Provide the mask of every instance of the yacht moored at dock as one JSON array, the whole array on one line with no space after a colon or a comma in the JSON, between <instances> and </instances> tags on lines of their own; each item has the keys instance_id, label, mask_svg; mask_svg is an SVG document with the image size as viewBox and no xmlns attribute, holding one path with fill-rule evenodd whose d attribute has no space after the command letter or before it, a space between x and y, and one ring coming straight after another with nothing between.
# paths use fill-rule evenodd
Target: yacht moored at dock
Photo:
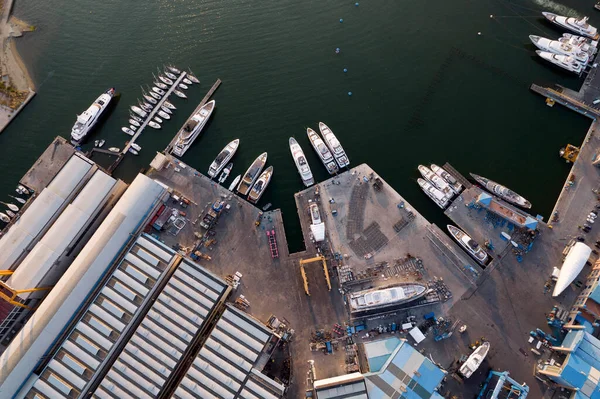
<instances>
[{"instance_id":1,"label":"yacht moored at dock","mask_svg":"<svg viewBox=\"0 0 600 399\"><path fill-rule=\"evenodd\" d=\"M562 37L556 39L562 43L566 43L578 47L582 50L586 52L592 57L597 51L598 41L594 40L581 36L569 33L563 33Z\"/></svg>"},{"instance_id":2,"label":"yacht moored at dock","mask_svg":"<svg viewBox=\"0 0 600 399\"><path fill-rule=\"evenodd\" d=\"M432 184L446 196L449 198L453 197L455 193L447 182L427 167L423 165L419 165L418 170L425 180L426 180Z\"/></svg>"},{"instance_id":3,"label":"yacht moored at dock","mask_svg":"<svg viewBox=\"0 0 600 399\"><path fill-rule=\"evenodd\" d=\"M242 176L241 175L237 175L239 176L236 176L228 188L228 190L233 192L233 191L240 181Z\"/></svg>"},{"instance_id":4,"label":"yacht moored at dock","mask_svg":"<svg viewBox=\"0 0 600 399\"><path fill-rule=\"evenodd\" d=\"M598 33L596 28L592 26L588 23L588 17L584 17L580 19L572 17L567 17L548 12L542 12L543 16L551 22L561 27L571 31L579 35L585 36L594 39L598 39Z\"/></svg>"},{"instance_id":5,"label":"yacht moored at dock","mask_svg":"<svg viewBox=\"0 0 600 399\"><path fill-rule=\"evenodd\" d=\"M541 50L546 52L550 52L556 54L568 56L583 64L587 64L589 60L590 54L579 47L556 40L552 40L542 37L534 35L530 35L529 37L533 44Z\"/></svg>"},{"instance_id":6,"label":"yacht moored at dock","mask_svg":"<svg viewBox=\"0 0 600 399\"><path fill-rule=\"evenodd\" d=\"M248 201L252 203L256 203L259 201L271 180L273 173L273 166L269 166L259 177L252 187L248 196Z\"/></svg>"},{"instance_id":7,"label":"yacht moored at dock","mask_svg":"<svg viewBox=\"0 0 600 399\"><path fill-rule=\"evenodd\" d=\"M437 204L440 208L445 209L450 202L450 198L448 197L442 192L430 183L424 179L418 177L417 181L422 190Z\"/></svg>"},{"instance_id":8,"label":"yacht moored at dock","mask_svg":"<svg viewBox=\"0 0 600 399\"><path fill-rule=\"evenodd\" d=\"M319 129L324 140L327 145L331 151L336 161L340 168L348 167L349 163L349 160L344 150L339 141L331 130L327 125L322 122L319 122Z\"/></svg>"},{"instance_id":9,"label":"yacht moored at dock","mask_svg":"<svg viewBox=\"0 0 600 399\"><path fill-rule=\"evenodd\" d=\"M223 171L219 177L218 180L218 182L222 184L226 181L229 176L231 172L233 167L233 163L231 161L223 170Z\"/></svg>"},{"instance_id":10,"label":"yacht moored at dock","mask_svg":"<svg viewBox=\"0 0 600 399\"><path fill-rule=\"evenodd\" d=\"M452 225L447 225L447 228L450 233L463 248L479 263L484 266L488 260L489 257L487 253L480 245L464 232L458 228Z\"/></svg>"},{"instance_id":11,"label":"yacht moored at dock","mask_svg":"<svg viewBox=\"0 0 600 399\"><path fill-rule=\"evenodd\" d=\"M289 142L290 150L295 163L302 180L305 186L308 187L314 184L314 180L312 172L301 147L293 137L289 137Z\"/></svg>"},{"instance_id":12,"label":"yacht moored at dock","mask_svg":"<svg viewBox=\"0 0 600 399\"><path fill-rule=\"evenodd\" d=\"M566 70L577 74L581 74L584 70L585 64L582 63L569 56L556 54L546 51L536 50L536 54L545 60L561 68Z\"/></svg>"},{"instance_id":13,"label":"yacht moored at dock","mask_svg":"<svg viewBox=\"0 0 600 399\"><path fill-rule=\"evenodd\" d=\"M232 158L236 152L238 148L240 140L236 139L226 145L211 164L208 171L208 175L211 179L217 177L219 173L227 164Z\"/></svg>"},{"instance_id":14,"label":"yacht moored at dock","mask_svg":"<svg viewBox=\"0 0 600 399\"><path fill-rule=\"evenodd\" d=\"M469 174L484 188L491 193L503 199L508 202L513 204L527 209L531 208L531 203L520 195L504 186L497 183L491 180L475 174L471 173Z\"/></svg>"},{"instance_id":15,"label":"yacht moored at dock","mask_svg":"<svg viewBox=\"0 0 600 399\"><path fill-rule=\"evenodd\" d=\"M355 292L348 295L348 301L352 312L357 312L375 309L387 306L398 305L410 302L423 297L427 292L427 286L417 283L400 283L400 284L385 288L373 289Z\"/></svg>"},{"instance_id":16,"label":"yacht moored at dock","mask_svg":"<svg viewBox=\"0 0 600 399\"><path fill-rule=\"evenodd\" d=\"M110 88L99 96L89 108L81 114L77 116L77 120L72 129L71 134L72 141L75 145L81 143L87 135L93 128L100 118L102 114L106 109L111 101L115 93L115 88Z\"/></svg>"},{"instance_id":17,"label":"yacht moored at dock","mask_svg":"<svg viewBox=\"0 0 600 399\"><path fill-rule=\"evenodd\" d=\"M266 163L267 159L267 152L264 152L256 158L247 170L243 176L236 190L240 195L247 195Z\"/></svg>"},{"instance_id":18,"label":"yacht moored at dock","mask_svg":"<svg viewBox=\"0 0 600 399\"><path fill-rule=\"evenodd\" d=\"M307 128L307 134L311 144L319 157L326 168L329 174L332 175L338 172L339 168L334 158L329 149L325 144L319 135L311 128Z\"/></svg>"},{"instance_id":19,"label":"yacht moored at dock","mask_svg":"<svg viewBox=\"0 0 600 399\"><path fill-rule=\"evenodd\" d=\"M215 100L211 100L203 106L187 120L183 127L182 127L178 133L176 142L173 148L173 154L180 157L184 155L188 148L199 135L203 129L213 112L215 107Z\"/></svg>"},{"instance_id":20,"label":"yacht moored at dock","mask_svg":"<svg viewBox=\"0 0 600 399\"><path fill-rule=\"evenodd\" d=\"M451 189L457 194L458 194L462 191L463 187L453 176L441 167L435 164L431 164L431 170L439 176L441 177L449 184Z\"/></svg>"}]
</instances>

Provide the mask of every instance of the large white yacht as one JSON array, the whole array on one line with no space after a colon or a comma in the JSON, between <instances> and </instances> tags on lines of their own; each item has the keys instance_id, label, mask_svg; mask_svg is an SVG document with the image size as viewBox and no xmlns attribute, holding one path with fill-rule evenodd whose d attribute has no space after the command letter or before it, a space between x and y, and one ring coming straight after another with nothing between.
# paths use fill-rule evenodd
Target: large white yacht
<instances>
[{"instance_id":1,"label":"large white yacht","mask_svg":"<svg viewBox=\"0 0 600 399\"><path fill-rule=\"evenodd\" d=\"M557 40L563 43L566 43L578 47L582 50L586 52L592 57L597 51L598 41L594 40L581 36L569 33L563 33L562 37L558 38Z\"/></svg>"},{"instance_id":2,"label":"large white yacht","mask_svg":"<svg viewBox=\"0 0 600 399\"><path fill-rule=\"evenodd\" d=\"M267 152L264 152L256 158L247 170L242 179L237 187L236 191L242 195L247 195L265 165L267 160Z\"/></svg>"},{"instance_id":3,"label":"large white yacht","mask_svg":"<svg viewBox=\"0 0 600 399\"><path fill-rule=\"evenodd\" d=\"M473 257L481 264L485 266L488 259L488 254L483 250L481 246L463 231L456 227L451 225L447 225L447 228L450 233L463 248Z\"/></svg>"},{"instance_id":4,"label":"large white yacht","mask_svg":"<svg viewBox=\"0 0 600 399\"><path fill-rule=\"evenodd\" d=\"M311 144L319 157L326 168L329 174L333 175L339 171L339 168L334 158L329 149L325 144L319 135L311 128L307 128L307 134Z\"/></svg>"},{"instance_id":5,"label":"large white yacht","mask_svg":"<svg viewBox=\"0 0 600 399\"><path fill-rule=\"evenodd\" d=\"M581 74L585 66L586 65L582 63L569 56L556 54L549 52L538 50L535 52L542 58L549 62L562 68L566 70L577 74Z\"/></svg>"},{"instance_id":6,"label":"large white yacht","mask_svg":"<svg viewBox=\"0 0 600 399\"><path fill-rule=\"evenodd\" d=\"M301 147L293 137L289 137L289 142L290 150L295 163L302 180L305 186L308 187L314 184L314 179L310 167L308 163Z\"/></svg>"},{"instance_id":7,"label":"large white yacht","mask_svg":"<svg viewBox=\"0 0 600 399\"><path fill-rule=\"evenodd\" d=\"M529 37L533 44L541 50L544 51L556 54L569 56L579 62L584 64L588 63L590 55L579 47L571 44L534 35L530 35Z\"/></svg>"},{"instance_id":8,"label":"large white yacht","mask_svg":"<svg viewBox=\"0 0 600 399\"><path fill-rule=\"evenodd\" d=\"M176 144L174 145L173 152L176 156L182 156L187 150L191 144L199 135L209 119L213 112L215 107L215 100L212 100L203 106L187 120L183 127L182 127L178 133Z\"/></svg>"},{"instance_id":9,"label":"large white yacht","mask_svg":"<svg viewBox=\"0 0 600 399\"><path fill-rule=\"evenodd\" d=\"M81 143L86 136L92 129L108 106L115 93L115 88L110 88L99 96L89 108L81 114L77 116L77 120L72 129L71 134L72 141L75 145Z\"/></svg>"},{"instance_id":10,"label":"large white yacht","mask_svg":"<svg viewBox=\"0 0 600 399\"><path fill-rule=\"evenodd\" d=\"M496 182L481 176L471 173L470 174L473 178L487 190L493 194L498 196L506 201L518 206L529 209L532 205L527 199L506 187Z\"/></svg>"},{"instance_id":11,"label":"large white yacht","mask_svg":"<svg viewBox=\"0 0 600 399\"><path fill-rule=\"evenodd\" d=\"M597 29L588 23L588 17L584 17L579 19L572 17L567 17L548 12L542 12L542 13L546 19L555 24L573 32L593 39L598 39L598 34Z\"/></svg>"},{"instance_id":12,"label":"large white yacht","mask_svg":"<svg viewBox=\"0 0 600 399\"><path fill-rule=\"evenodd\" d=\"M347 167L349 164L349 160L343 148L338 140L334 134L328 126L322 122L319 122L319 128L325 142L331 151L336 161L340 168Z\"/></svg>"},{"instance_id":13,"label":"large white yacht","mask_svg":"<svg viewBox=\"0 0 600 399\"><path fill-rule=\"evenodd\" d=\"M422 190L441 208L445 210L451 199L429 182L422 178L418 178L417 181Z\"/></svg>"},{"instance_id":14,"label":"large white yacht","mask_svg":"<svg viewBox=\"0 0 600 399\"><path fill-rule=\"evenodd\" d=\"M349 294L349 299L350 307L352 312L363 311L369 310L392 305L398 305L413 301L424 296L427 292L427 286L417 283L401 283L391 287L376 289L365 290Z\"/></svg>"},{"instance_id":15,"label":"large white yacht","mask_svg":"<svg viewBox=\"0 0 600 399\"><path fill-rule=\"evenodd\" d=\"M240 140L236 139L226 145L211 164L208 171L208 176L211 178L216 178L221 170L224 168L234 155L238 149Z\"/></svg>"},{"instance_id":16,"label":"large white yacht","mask_svg":"<svg viewBox=\"0 0 600 399\"><path fill-rule=\"evenodd\" d=\"M459 194L463 188L461 184L451 175L444 169L441 167L435 164L431 164L431 170L439 176L443 178L450 186L453 191L457 194Z\"/></svg>"},{"instance_id":17,"label":"large white yacht","mask_svg":"<svg viewBox=\"0 0 600 399\"><path fill-rule=\"evenodd\" d=\"M418 170L424 178L432 184L446 196L450 199L455 193L447 182L443 178L439 176L430 169L423 165L419 165Z\"/></svg>"}]
</instances>

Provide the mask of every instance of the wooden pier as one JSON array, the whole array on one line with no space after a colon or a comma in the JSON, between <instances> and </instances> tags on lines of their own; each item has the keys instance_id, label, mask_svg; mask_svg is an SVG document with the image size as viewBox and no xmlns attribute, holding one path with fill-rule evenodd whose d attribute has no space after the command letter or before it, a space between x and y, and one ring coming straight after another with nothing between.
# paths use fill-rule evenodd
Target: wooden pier
<instances>
[{"instance_id":1,"label":"wooden pier","mask_svg":"<svg viewBox=\"0 0 600 399\"><path fill-rule=\"evenodd\" d=\"M190 116L190 117L199 111L202 106L204 106L221 84L221 80L217 79L213 85ZM171 153L176 142L177 142L178 135L179 129L177 133L165 149L164 152L167 153ZM193 142L188 143L183 153L192 145L195 140L191 141ZM185 123L187 123L188 118Z\"/></svg>"},{"instance_id":2,"label":"wooden pier","mask_svg":"<svg viewBox=\"0 0 600 399\"><path fill-rule=\"evenodd\" d=\"M466 189L472 187L472 183L464 176L459 172L451 165L448 163L443 164L443 169L449 173L451 175Z\"/></svg>"}]
</instances>

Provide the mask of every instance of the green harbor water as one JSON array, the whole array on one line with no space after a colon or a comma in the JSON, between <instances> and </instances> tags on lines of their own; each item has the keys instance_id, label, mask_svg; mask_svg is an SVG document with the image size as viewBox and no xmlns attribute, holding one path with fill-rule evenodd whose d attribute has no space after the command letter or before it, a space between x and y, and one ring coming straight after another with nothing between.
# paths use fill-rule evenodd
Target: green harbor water
<instances>
[{"instance_id":1,"label":"green harbor water","mask_svg":"<svg viewBox=\"0 0 600 399\"><path fill-rule=\"evenodd\" d=\"M121 94L118 104L102 126L88 138L88 149L97 138L107 139L106 147L122 147L128 138L119 128L127 125L128 107L141 98L141 86L150 85L158 67L170 63L193 70L202 83L188 89L188 99L171 98L178 110L159 132L148 127L137 142L144 148L139 157L127 156L115 174L128 182L168 143L216 79L224 81L214 97L218 106L208 127L182 160L204 173L220 149L235 137L241 139L232 176L242 173L259 153L268 151L268 164L274 165L274 177L259 206L270 202L282 209L291 251L301 250L303 246L293 194L303 188L289 152L288 137L295 136L303 148L318 182L329 177L306 138L306 127L317 128L319 120L328 124L340 139L353 165L367 163L431 221L442 225L447 222L442 213L417 187L417 164L449 162L464 175L473 172L499 181L531 200L534 211L548 218L570 168L558 156L558 149L568 143L580 145L591 121L559 106L547 108L543 98L529 91L530 83L559 83L577 90L582 81L537 59L528 34L557 37L562 33L541 19L541 10L591 16L591 23L600 27L600 13L586 0L550 1L462 0L451 1L383 0L334 1L173 0L119 1L16 0L14 14L38 28L17 41L17 46L36 83L38 95L0 137L0 200L9 199L18 181L56 135L68 137L77 113L83 112L100 93L113 85Z\"/></svg>"}]
</instances>

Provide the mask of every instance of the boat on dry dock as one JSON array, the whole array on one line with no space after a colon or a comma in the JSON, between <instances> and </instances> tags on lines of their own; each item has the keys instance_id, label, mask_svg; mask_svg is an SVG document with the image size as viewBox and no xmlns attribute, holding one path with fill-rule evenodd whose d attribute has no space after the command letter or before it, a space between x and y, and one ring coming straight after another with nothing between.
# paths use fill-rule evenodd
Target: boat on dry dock
<instances>
[{"instance_id":1,"label":"boat on dry dock","mask_svg":"<svg viewBox=\"0 0 600 399\"><path fill-rule=\"evenodd\" d=\"M470 174L473 178L487 190L491 193L494 194L508 202L527 209L531 208L531 203L520 195L504 186L497 183L491 180L475 174L471 173Z\"/></svg>"},{"instance_id":2,"label":"boat on dry dock","mask_svg":"<svg viewBox=\"0 0 600 399\"><path fill-rule=\"evenodd\" d=\"M238 149L240 140L236 139L226 145L211 164L208 171L208 175L211 179L217 177L220 171L224 168L234 155Z\"/></svg>"},{"instance_id":3,"label":"boat on dry dock","mask_svg":"<svg viewBox=\"0 0 600 399\"><path fill-rule=\"evenodd\" d=\"M488 260L489 256L481 246L463 231L456 227L451 225L447 225L447 228L450 233L463 248L476 260L482 265L484 266Z\"/></svg>"},{"instance_id":4,"label":"boat on dry dock","mask_svg":"<svg viewBox=\"0 0 600 399\"><path fill-rule=\"evenodd\" d=\"M440 208L445 209L448 205L451 199L429 182L422 178L418 178L417 181L419 185L425 194L431 198Z\"/></svg>"},{"instance_id":5,"label":"boat on dry dock","mask_svg":"<svg viewBox=\"0 0 600 399\"><path fill-rule=\"evenodd\" d=\"M548 20L553 23L561 27L571 31L579 35L585 36L594 39L598 39L598 34L597 29L588 23L588 16L579 19L572 17L561 16L553 13L547 12L542 12L543 16Z\"/></svg>"},{"instance_id":6,"label":"boat on dry dock","mask_svg":"<svg viewBox=\"0 0 600 399\"><path fill-rule=\"evenodd\" d=\"M475 371L479 368L489 351L490 347L490 343L486 341L475 350L467 359L462 365L459 369L459 373L466 378L471 377Z\"/></svg>"},{"instance_id":7,"label":"boat on dry dock","mask_svg":"<svg viewBox=\"0 0 600 399\"><path fill-rule=\"evenodd\" d=\"M425 180L426 180L432 184L446 196L450 199L455 193L447 182L443 178L439 176L430 169L423 165L419 165L418 170Z\"/></svg>"},{"instance_id":8,"label":"boat on dry dock","mask_svg":"<svg viewBox=\"0 0 600 399\"><path fill-rule=\"evenodd\" d=\"M431 170L439 176L443 178L450 186L453 191L458 194L462 191L463 187L453 176L441 167L435 164L431 164Z\"/></svg>"},{"instance_id":9,"label":"boat on dry dock","mask_svg":"<svg viewBox=\"0 0 600 399\"><path fill-rule=\"evenodd\" d=\"M273 172L273 166L269 166L266 170L263 171L252 187L248 196L248 201L252 203L256 203L260 200L272 178Z\"/></svg>"},{"instance_id":10,"label":"boat on dry dock","mask_svg":"<svg viewBox=\"0 0 600 399\"><path fill-rule=\"evenodd\" d=\"M348 167L349 163L349 160L343 148L338 140L332 131L327 125L322 122L319 122L319 129L324 140L327 145L331 151L336 161L340 168Z\"/></svg>"},{"instance_id":11,"label":"boat on dry dock","mask_svg":"<svg viewBox=\"0 0 600 399\"><path fill-rule=\"evenodd\" d=\"M215 107L215 100L212 100L203 106L187 120L183 127L182 127L178 133L176 142L173 148L173 152L175 155L180 157L184 155L188 148L199 135L203 129L213 112Z\"/></svg>"},{"instance_id":12,"label":"boat on dry dock","mask_svg":"<svg viewBox=\"0 0 600 399\"><path fill-rule=\"evenodd\" d=\"M289 137L289 142L290 150L295 163L302 180L305 186L308 187L314 184L314 180L312 172L301 147L293 137Z\"/></svg>"},{"instance_id":13,"label":"boat on dry dock","mask_svg":"<svg viewBox=\"0 0 600 399\"><path fill-rule=\"evenodd\" d=\"M352 293L348 295L350 307L352 312L357 312L370 310L388 306L398 305L411 302L424 296L427 292L427 286L417 283L400 283L400 284L385 288L371 289Z\"/></svg>"},{"instance_id":14,"label":"boat on dry dock","mask_svg":"<svg viewBox=\"0 0 600 399\"><path fill-rule=\"evenodd\" d=\"M307 134L312 146L326 168L329 174L332 175L338 172L339 168L334 158L329 149L325 144L319 135L311 128L307 128Z\"/></svg>"},{"instance_id":15,"label":"boat on dry dock","mask_svg":"<svg viewBox=\"0 0 600 399\"><path fill-rule=\"evenodd\" d=\"M255 159L243 176L243 177L237 187L236 191L242 195L247 195L266 163L267 159L267 152L264 152Z\"/></svg>"}]
</instances>

